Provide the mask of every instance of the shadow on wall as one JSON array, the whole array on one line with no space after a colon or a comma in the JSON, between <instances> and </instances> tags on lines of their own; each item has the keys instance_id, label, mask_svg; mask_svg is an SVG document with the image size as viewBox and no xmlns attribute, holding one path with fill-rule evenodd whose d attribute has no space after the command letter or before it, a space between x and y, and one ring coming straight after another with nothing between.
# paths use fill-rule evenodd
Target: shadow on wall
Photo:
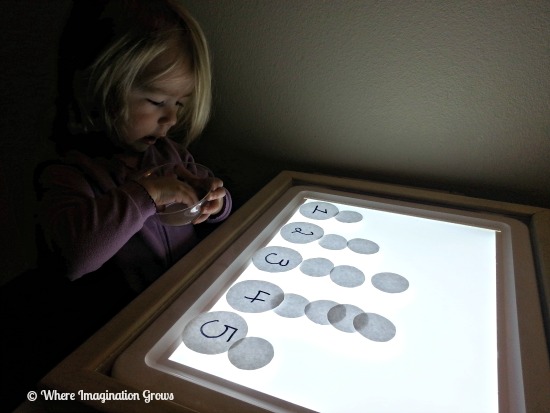
<instances>
[{"instance_id":1,"label":"shadow on wall","mask_svg":"<svg viewBox=\"0 0 550 413\"><path fill-rule=\"evenodd\" d=\"M210 127L193 150L195 157L212 167L225 181L239 207L284 168L444 190L476 197L550 207L547 167L548 137L547 72L547 9L544 2L503 2L497 6L478 2L377 2L373 1L317 2L313 0L287 3L285 8L274 2L210 2L187 0L183 1L205 29L213 51L216 105ZM3 85L3 97L0 101L0 223L3 230L0 239L0 284L35 264L34 223L35 196L31 185L34 166L54 153L47 139L53 117L56 88L56 60L59 37L72 0L41 1L2 0L0 56L0 79Z\"/></svg>"},{"instance_id":2,"label":"shadow on wall","mask_svg":"<svg viewBox=\"0 0 550 413\"><path fill-rule=\"evenodd\" d=\"M2 97L0 105L0 222L2 231L0 237L0 285L18 274L35 265L36 254L34 236L34 214L36 202L32 183L34 169L37 164L53 155L53 146L48 141L55 108L56 84L56 64L59 36L71 6L71 0L39 1L2 0L0 23L2 30L2 41L0 45L0 80L2 84Z\"/></svg>"},{"instance_id":3,"label":"shadow on wall","mask_svg":"<svg viewBox=\"0 0 550 413\"><path fill-rule=\"evenodd\" d=\"M0 261L2 278L0 281L0 285L8 281L12 275L16 275L23 269L24 257L23 251L25 247L22 238L20 231L17 225L17 221L13 212L14 209L10 203L10 199L8 196L8 189L6 184L6 180L2 165L0 165L0 227L2 230L2 234L0 238Z\"/></svg>"}]
</instances>

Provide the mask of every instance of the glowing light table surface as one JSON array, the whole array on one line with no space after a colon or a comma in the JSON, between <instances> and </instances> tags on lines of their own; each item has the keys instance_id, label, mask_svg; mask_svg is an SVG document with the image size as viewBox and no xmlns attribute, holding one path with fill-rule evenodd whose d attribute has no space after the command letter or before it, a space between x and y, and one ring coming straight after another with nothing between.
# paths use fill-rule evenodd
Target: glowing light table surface
<instances>
[{"instance_id":1,"label":"glowing light table surface","mask_svg":"<svg viewBox=\"0 0 550 413\"><path fill-rule=\"evenodd\" d=\"M424 193L405 188L375 187L395 193L390 197L358 191L357 182L338 179L320 186L316 175L285 173L272 182L270 195L251 200L253 214L248 213L249 224L232 231L230 220L198 247L213 245L224 236L224 226L231 234L231 242L190 266L186 256L138 300L142 309L154 300L148 317L141 315L131 334L120 335L115 350L107 357L109 370L102 373L112 389L142 389L174 395L173 411L306 411L339 412L361 411L392 412L519 412L550 405L549 397L534 390L549 385L548 360L535 266L538 249L531 246L532 229L515 217L478 208L428 203L424 199L394 199L405 192L424 198ZM155 403L110 402L99 407L108 411L156 409ZM129 309L124 310L117 321L128 330ZM168 288L165 279L180 279L178 288ZM58 370L75 368L69 359ZM85 344L80 359L90 356ZM58 381L55 369L48 380ZM115 327L107 325L104 337Z\"/></svg>"}]
</instances>

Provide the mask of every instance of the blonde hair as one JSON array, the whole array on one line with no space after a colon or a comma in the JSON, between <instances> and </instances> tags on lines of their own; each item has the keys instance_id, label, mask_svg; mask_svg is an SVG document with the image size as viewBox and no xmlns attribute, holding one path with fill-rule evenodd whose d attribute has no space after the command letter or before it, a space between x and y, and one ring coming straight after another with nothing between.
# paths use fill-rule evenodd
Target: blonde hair
<instances>
[{"instance_id":1,"label":"blonde hair","mask_svg":"<svg viewBox=\"0 0 550 413\"><path fill-rule=\"evenodd\" d=\"M124 8L116 10L115 17L120 15L123 19L136 19L121 25L115 18L113 26L122 31L101 53L77 81L74 89L80 97L79 101L81 117L84 127L88 130L104 130L115 140L128 119L128 97L132 89L139 88L152 82L175 69L186 65L192 70L194 79L194 89L186 105L179 109L177 124L170 129L170 137L186 145L198 137L208 122L210 113L212 97L211 63L206 39L200 27L193 17L175 0L145 0L144 2L126 1ZM163 55L172 57L168 65L151 70L153 62ZM138 5L137 15L128 15L128 4L131 12Z\"/></svg>"}]
</instances>

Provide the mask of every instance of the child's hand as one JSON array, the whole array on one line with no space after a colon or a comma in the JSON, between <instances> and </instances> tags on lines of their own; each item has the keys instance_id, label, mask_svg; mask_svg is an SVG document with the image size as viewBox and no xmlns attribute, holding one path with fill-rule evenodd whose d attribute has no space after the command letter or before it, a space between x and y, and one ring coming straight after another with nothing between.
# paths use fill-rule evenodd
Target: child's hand
<instances>
[{"instance_id":1,"label":"child's hand","mask_svg":"<svg viewBox=\"0 0 550 413\"><path fill-rule=\"evenodd\" d=\"M223 182L221 179L213 177L215 178L208 178L210 181L210 190L207 196L207 202L203 205L201 209L201 214L193 222L193 224L198 224L208 219L210 215L216 214L220 212L223 206L223 199L226 195L226 191L223 186Z\"/></svg>"},{"instance_id":2,"label":"child's hand","mask_svg":"<svg viewBox=\"0 0 550 413\"><path fill-rule=\"evenodd\" d=\"M142 185L147 191L155 203L158 210L162 210L167 205L174 203L182 203L188 205L195 205L199 200L197 193L191 184L179 179L175 173L170 175L162 176L152 176L139 179L138 183Z\"/></svg>"}]
</instances>

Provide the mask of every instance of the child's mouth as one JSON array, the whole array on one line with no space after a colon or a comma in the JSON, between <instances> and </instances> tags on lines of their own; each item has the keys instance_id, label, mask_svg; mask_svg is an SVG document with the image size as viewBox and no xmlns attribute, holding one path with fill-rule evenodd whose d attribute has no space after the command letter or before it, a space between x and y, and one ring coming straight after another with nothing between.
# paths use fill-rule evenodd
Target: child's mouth
<instances>
[{"instance_id":1,"label":"child's mouth","mask_svg":"<svg viewBox=\"0 0 550 413\"><path fill-rule=\"evenodd\" d=\"M144 138L143 137L143 141L147 144L152 145L156 143L157 139L157 137L153 136L148 136Z\"/></svg>"}]
</instances>

